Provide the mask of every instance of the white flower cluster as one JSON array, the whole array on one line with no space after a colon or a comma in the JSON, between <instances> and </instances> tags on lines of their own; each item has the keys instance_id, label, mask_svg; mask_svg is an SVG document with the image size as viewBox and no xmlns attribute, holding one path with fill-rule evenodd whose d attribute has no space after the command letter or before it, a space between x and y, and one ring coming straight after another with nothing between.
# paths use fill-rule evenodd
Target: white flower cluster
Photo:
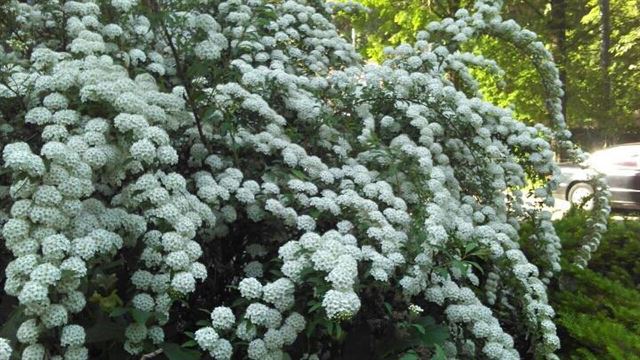
<instances>
[{"instance_id":1,"label":"white flower cluster","mask_svg":"<svg viewBox=\"0 0 640 360\"><path fill-rule=\"evenodd\" d=\"M498 320L493 315L490 309L483 305L478 299L470 288L460 287L452 281L442 279L435 275L434 281L434 285L428 288L425 294L427 300L437 303L441 305L448 304L445 312L450 323L467 327L476 339L481 339L485 341L482 351L484 357L491 359L520 359L519 355L513 347L513 341L512 337L503 331Z\"/></svg>"},{"instance_id":2,"label":"white flower cluster","mask_svg":"<svg viewBox=\"0 0 640 360\"><path fill-rule=\"evenodd\" d=\"M0 360L8 360L11 358L12 350L9 341L3 338L0 338Z\"/></svg>"},{"instance_id":3,"label":"white flower cluster","mask_svg":"<svg viewBox=\"0 0 640 360\"><path fill-rule=\"evenodd\" d=\"M424 312L424 309L418 305L414 304L410 304L408 308L408 310L411 314L415 315L419 315Z\"/></svg>"},{"instance_id":4,"label":"white flower cluster","mask_svg":"<svg viewBox=\"0 0 640 360\"><path fill-rule=\"evenodd\" d=\"M58 31L7 73L8 82L0 86L1 98L21 97L28 111L10 122L30 125L43 142L41 146L16 141L3 147L3 163L14 178L9 190L8 220L2 229L2 239L15 258L6 268L5 293L17 297L26 317L16 333L23 359L40 359L61 349L67 359L88 359L85 330L75 323L87 303L80 284L93 281L91 268L123 255L135 265L127 306L150 316L143 322L129 320L123 348L133 355L165 341L163 326L171 321L171 309L177 298L187 301L210 271L226 271L200 260L238 242L250 244L227 260L238 267L227 285L238 286L238 306L213 308L210 324L194 332L197 344L214 358L283 359L311 316L324 316L334 322L351 320L367 305L367 287L396 283L408 301L405 308L415 315L425 311L410 303L418 296L443 306L452 337L445 347L448 354L499 359L519 359L512 337L501 328L499 315L522 317L537 357L552 359L559 345L544 284L559 270L559 240L545 211L524 208L520 194L528 175L540 178L558 175L548 139L555 139L574 156L582 155L571 143L560 111L558 75L547 51L533 34L498 16L500 3L477 1L474 12L461 11L418 34L416 43L386 50L386 63L365 65L324 14L324 2L312 6L305 1L226 0L207 12L188 2L154 2L161 14L154 22L144 16L136 0L89 1L42 4L9 3L19 15L21 29L47 35L52 27L66 29L67 48L60 51ZM478 88L467 66L482 66L501 76L493 61L459 51L458 45L481 33L504 37L533 57L547 90L554 127L527 126L514 119L512 113L460 92L446 75L453 70L470 90ZM599 241L608 212L606 188L597 178L594 217L580 260L584 263ZM527 211L536 220L534 266L518 248L518 222ZM490 270L483 282L476 271L451 264L461 262L460 251L483 249L483 262ZM534 192L542 203L551 204L555 178ZM484 284L485 302L470 289ZM307 306L310 298L324 311L313 313ZM12 349L0 339L0 359ZM328 7L336 11L352 11L355 5ZM443 34L436 43L427 42L434 32ZM50 345L51 334L59 334L59 343ZM56 14L63 9L66 19L64 25Z\"/></svg>"},{"instance_id":5,"label":"white flower cluster","mask_svg":"<svg viewBox=\"0 0 640 360\"><path fill-rule=\"evenodd\" d=\"M35 86L36 94L43 97L42 106L34 106L26 114L25 121L42 127L42 137L45 142L40 151L40 156L33 154L26 143L7 144L3 153L4 163L17 174L28 175L21 184L16 184L12 195L16 201L12 208L12 217L2 230L6 245L18 258L8 267L5 291L17 297L27 309L28 315L39 317L39 326L30 318L20 328L20 342L33 345L28 352L36 352L39 335L48 328L63 327L60 343L67 348L65 358L87 358L83 329L76 325L66 325L71 315L83 310L85 302L84 294L76 290L87 275L89 263L94 265L115 255L126 239L134 240L146 231L148 219L134 214L149 209L137 208L143 200L159 207L171 201L171 195L182 197L184 185L179 174L162 175L164 188L154 187L132 199L129 192L135 185L117 189L128 175L140 173L147 166L176 164L179 156L171 145L166 129L173 129L184 120L179 112L185 102L178 97L158 92L154 78L146 73L130 80L124 67L114 64L113 58L105 55L97 57L92 54L108 51L113 44L106 44L101 36L88 29L101 27L95 16L100 14L100 7L94 3L65 2L64 6L70 17L67 29L72 40L70 52L84 54L82 59L74 60L59 52L35 51L32 59L34 68L42 70ZM171 300L167 292L170 282L175 290L186 294L195 288L195 279L206 278L206 267L194 261L202 254L198 244L187 240L195 236L196 223L212 219L211 211L192 195L191 202L172 202L183 205L172 209L162 209L164 217L185 238L184 249L173 248L164 261L175 273L173 277L169 273L149 274L152 278L144 284L144 276L135 277L157 295L155 299L146 293L137 294L132 300L133 307L143 311L157 311L167 318ZM76 108L88 104L107 104L120 113L111 120L82 112ZM154 343L162 337L161 328L142 328L135 326L127 331L127 338L145 340L147 332ZM120 191L113 199L122 208L107 208L97 200L90 198L95 189L111 196ZM150 247L141 254L151 264L160 254ZM124 143L115 143L112 138L119 131L128 140ZM128 11L131 3L113 1L115 7ZM112 25L108 37L114 37L121 33L120 27ZM133 342L124 345L133 352L139 351L141 347ZM49 298L57 298L60 304L52 304ZM147 178L141 177L134 184L143 183Z\"/></svg>"},{"instance_id":6,"label":"white flower cluster","mask_svg":"<svg viewBox=\"0 0 640 360\"><path fill-rule=\"evenodd\" d=\"M218 333L211 327L206 327L200 329L195 332L195 340L202 349L209 351L211 356L215 359L220 360L226 360L230 359L233 353L233 349L231 344L228 340L219 337Z\"/></svg>"},{"instance_id":7,"label":"white flower cluster","mask_svg":"<svg viewBox=\"0 0 640 360\"><path fill-rule=\"evenodd\" d=\"M139 177L137 181L124 188L119 200L125 207L142 209L148 222L157 226L170 226L173 231L149 230L143 238L144 249L140 255L141 268L132 275L131 280L139 293L132 298L132 306L141 311L151 313L155 311L158 323L162 325L169 321L170 316L169 311L173 303L172 294L186 296L195 291L197 280L203 281L207 276L207 270L205 265L197 261L202 254L201 245L194 240L196 229L204 223L215 223L215 217L210 208L201 203L194 195L186 195L185 179L177 173L166 174L159 172L155 174L146 173ZM133 329L128 333L126 349L133 354L142 351L142 342L147 338L153 341L152 333L147 333L146 325L134 323L129 326ZM141 335L143 330L135 330L139 327L143 327L145 336Z\"/></svg>"},{"instance_id":8,"label":"white flower cluster","mask_svg":"<svg viewBox=\"0 0 640 360\"><path fill-rule=\"evenodd\" d=\"M55 328L63 328L60 343L66 350L65 357L82 359L87 357L87 350L84 346L84 330L77 325L67 325L72 315L82 311L86 303L85 296L79 289L88 272L88 267L110 259L121 249L125 238L135 238L145 231L146 223L142 217L128 213L121 208L109 208L96 199L86 198L94 192L93 173L115 160L115 148L106 144L104 134L110 126L103 119L84 116L69 107L67 97L55 91L65 91L70 87L84 84L88 79L80 76L79 69L93 69L102 66L98 58L88 58L84 61L58 62L53 56L50 66L57 70L48 75L43 75L37 87L39 94L52 92L42 100L42 106L35 106L25 115L25 120L43 127L42 136L46 142L40 150L40 155L33 154L27 143L15 143L5 146L3 154L4 165L23 178L11 187L11 194L14 200L10 211L11 217L1 230L6 246L16 257L6 268L5 292L18 298L28 318L19 328L18 341L29 346L23 351L23 357L38 354L42 346L39 342L42 332Z\"/></svg>"}]
</instances>

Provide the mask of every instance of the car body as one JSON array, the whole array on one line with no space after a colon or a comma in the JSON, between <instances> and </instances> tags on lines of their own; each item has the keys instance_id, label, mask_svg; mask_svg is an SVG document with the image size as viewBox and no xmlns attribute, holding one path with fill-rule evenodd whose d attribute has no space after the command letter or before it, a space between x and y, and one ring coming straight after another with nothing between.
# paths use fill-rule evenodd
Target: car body
<instances>
[{"instance_id":1,"label":"car body","mask_svg":"<svg viewBox=\"0 0 640 360\"><path fill-rule=\"evenodd\" d=\"M593 189L587 182L590 177L597 172L604 174L611 193L611 208L640 210L640 143L630 143L615 146L594 152L583 166L567 163L559 164L561 175L559 184L554 194L557 198L567 200L575 204L582 203L584 199L593 193Z\"/></svg>"}]
</instances>

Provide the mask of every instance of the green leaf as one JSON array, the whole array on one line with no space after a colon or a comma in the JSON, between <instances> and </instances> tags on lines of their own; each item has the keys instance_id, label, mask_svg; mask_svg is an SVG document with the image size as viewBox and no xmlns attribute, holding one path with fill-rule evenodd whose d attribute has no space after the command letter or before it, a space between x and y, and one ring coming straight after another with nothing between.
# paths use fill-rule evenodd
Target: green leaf
<instances>
[{"instance_id":1,"label":"green leaf","mask_svg":"<svg viewBox=\"0 0 640 360\"><path fill-rule=\"evenodd\" d=\"M308 311L309 311L309 313L315 312L318 309L323 305L319 302L317 302L311 306Z\"/></svg>"},{"instance_id":2,"label":"green leaf","mask_svg":"<svg viewBox=\"0 0 640 360\"><path fill-rule=\"evenodd\" d=\"M475 250L476 250L478 246L477 243L472 242L468 242L470 243L465 244L465 254L467 254L471 253Z\"/></svg>"},{"instance_id":3,"label":"green leaf","mask_svg":"<svg viewBox=\"0 0 640 360\"><path fill-rule=\"evenodd\" d=\"M17 331L20 325L25 319L23 312L18 309L15 309L7 320L0 328L0 336L9 339L14 339Z\"/></svg>"},{"instance_id":4,"label":"green leaf","mask_svg":"<svg viewBox=\"0 0 640 360\"><path fill-rule=\"evenodd\" d=\"M202 354L198 351L186 349L177 344L173 343L165 343L161 346L166 357L170 360L199 360Z\"/></svg>"},{"instance_id":5,"label":"green leaf","mask_svg":"<svg viewBox=\"0 0 640 360\"><path fill-rule=\"evenodd\" d=\"M423 326L425 333L420 336L421 344L424 346L432 346L442 344L447 340L449 336L449 332L447 327L440 325L436 324L434 320L430 317L424 317L420 323L421 326Z\"/></svg>"},{"instance_id":6,"label":"green leaf","mask_svg":"<svg viewBox=\"0 0 640 360\"><path fill-rule=\"evenodd\" d=\"M336 335L336 339L341 340L344 334L344 332L340 324L336 324L336 330L335 328Z\"/></svg>"},{"instance_id":7,"label":"green leaf","mask_svg":"<svg viewBox=\"0 0 640 360\"><path fill-rule=\"evenodd\" d=\"M113 321L105 317L99 316L96 321L94 325L86 330L86 343L102 343L107 341L118 340L124 340L125 325Z\"/></svg>"},{"instance_id":8,"label":"green leaf","mask_svg":"<svg viewBox=\"0 0 640 360\"><path fill-rule=\"evenodd\" d=\"M117 307L113 309L109 314L110 317L118 317L123 315L129 311L126 308L122 307Z\"/></svg>"},{"instance_id":9,"label":"green leaf","mask_svg":"<svg viewBox=\"0 0 640 360\"><path fill-rule=\"evenodd\" d=\"M234 308L246 302L246 299L239 297L231 303L231 307Z\"/></svg>"},{"instance_id":10,"label":"green leaf","mask_svg":"<svg viewBox=\"0 0 640 360\"><path fill-rule=\"evenodd\" d=\"M436 344L435 347L435 353L431 359L432 360L447 360L446 354L441 346Z\"/></svg>"},{"instance_id":11,"label":"green leaf","mask_svg":"<svg viewBox=\"0 0 640 360\"><path fill-rule=\"evenodd\" d=\"M390 315L394 312L393 311L392 305L387 302L384 302L384 305L386 310L389 315Z\"/></svg>"},{"instance_id":12,"label":"green leaf","mask_svg":"<svg viewBox=\"0 0 640 360\"><path fill-rule=\"evenodd\" d=\"M310 216L316 219L320 218L318 217L323 213L318 209L314 208L310 210L309 213Z\"/></svg>"},{"instance_id":13,"label":"green leaf","mask_svg":"<svg viewBox=\"0 0 640 360\"><path fill-rule=\"evenodd\" d=\"M478 270L481 274L484 274L484 269L476 262L470 261L466 261L467 264L469 264Z\"/></svg>"},{"instance_id":14,"label":"green leaf","mask_svg":"<svg viewBox=\"0 0 640 360\"><path fill-rule=\"evenodd\" d=\"M282 275L283 275L281 271L277 269L272 269L268 271L270 272L268 273L270 273L275 276L278 277L282 277Z\"/></svg>"},{"instance_id":15,"label":"green leaf","mask_svg":"<svg viewBox=\"0 0 640 360\"><path fill-rule=\"evenodd\" d=\"M329 335L332 335L333 333L334 323L332 321L328 321L326 324L327 331Z\"/></svg>"},{"instance_id":16,"label":"green leaf","mask_svg":"<svg viewBox=\"0 0 640 360\"><path fill-rule=\"evenodd\" d=\"M221 125L220 130L221 132L219 133L223 136L226 136L230 131L234 130L234 127L232 122L230 121L224 121Z\"/></svg>"},{"instance_id":17,"label":"green leaf","mask_svg":"<svg viewBox=\"0 0 640 360\"><path fill-rule=\"evenodd\" d=\"M220 119L220 117L215 107L210 107L205 110L205 112L203 116L203 121L208 122L217 123Z\"/></svg>"},{"instance_id":18,"label":"green leaf","mask_svg":"<svg viewBox=\"0 0 640 360\"><path fill-rule=\"evenodd\" d=\"M467 272L468 271L468 267L469 265L462 261L458 260L453 260L452 262L452 266L460 270L463 274Z\"/></svg>"},{"instance_id":19,"label":"green leaf","mask_svg":"<svg viewBox=\"0 0 640 360\"><path fill-rule=\"evenodd\" d=\"M194 347L198 344L197 343L195 340L189 340L185 342L180 346L184 348Z\"/></svg>"},{"instance_id":20,"label":"green leaf","mask_svg":"<svg viewBox=\"0 0 640 360\"><path fill-rule=\"evenodd\" d=\"M449 277L449 273L447 269L441 266L437 266L439 267L434 268L434 272L441 277L448 279Z\"/></svg>"},{"instance_id":21,"label":"green leaf","mask_svg":"<svg viewBox=\"0 0 640 360\"><path fill-rule=\"evenodd\" d=\"M405 353L401 358L400 356L399 360L418 360L419 358L419 356L413 351L412 351Z\"/></svg>"},{"instance_id":22,"label":"green leaf","mask_svg":"<svg viewBox=\"0 0 640 360\"><path fill-rule=\"evenodd\" d=\"M145 324L147 320L151 317L152 313L139 310L139 309L132 308L131 310L130 308L130 312L133 318L136 322L141 324Z\"/></svg>"},{"instance_id":23,"label":"green leaf","mask_svg":"<svg viewBox=\"0 0 640 360\"><path fill-rule=\"evenodd\" d=\"M412 327L417 330L420 334L425 335L426 335L426 328L419 324L411 324Z\"/></svg>"},{"instance_id":24,"label":"green leaf","mask_svg":"<svg viewBox=\"0 0 640 360\"><path fill-rule=\"evenodd\" d=\"M307 176L301 171L297 169L292 169L291 172L295 177L302 180L306 180L307 178Z\"/></svg>"},{"instance_id":25,"label":"green leaf","mask_svg":"<svg viewBox=\"0 0 640 360\"><path fill-rule=\"evenodd\" d=\"M205 327L210 325L209 321L205 320L198 320L196 323L197 326L201 327Z\"/></svg>"},{"instance_id":26,"label":"green leaf","mask_svg":"<svg viewBox=\"0 0 640 360\"><path fill-rule=\"evenodd\" d=\"M429 326L435 326L436 324L436 323L433 317L429 316L423 316L418 319L418 323L423 325L424 326L428 327Z\"/></svg>"},{"instance_id":27,"label":"green leaf","mask_svg":"<svg viewBox=\"0 0 640 360\"><path fill-rule=\"evenodd\" d=\"M316 318L307 324L306 331L306 336L310 338L314 331L316 326L319 324L321 319L320 318Z\"/></svg>"}]
</instances>

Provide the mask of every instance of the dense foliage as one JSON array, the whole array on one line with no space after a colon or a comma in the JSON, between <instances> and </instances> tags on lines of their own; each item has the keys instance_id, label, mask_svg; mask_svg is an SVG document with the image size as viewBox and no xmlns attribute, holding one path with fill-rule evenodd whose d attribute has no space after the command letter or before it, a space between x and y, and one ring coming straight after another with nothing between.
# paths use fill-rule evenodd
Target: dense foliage
<instances>
[{"instance_id":1,"label":"dense foliage","mask_svg":"<svg viewBox=\"0 0 640 360\"><path fill-rule=\"evenodd\" d=\"M543 204L550 205L558 174L550 141L578 161L584 156L571 142L561 110L558 73L547 50L533 33L499 17L500 3L477 1L472 13L463 10L417 34L415 43L388 50L386 63L365 65L332 24L330 14L341 8L318 1L202 0L10 1L2 4L0 99L2 130L2 239L7 251L2 303L5 339L0 340L0 360L14 354L25 359L76 359L166 355L175 359L188 359L204 352L216 359L350 358L354 343L380 345L378 356L516 359L522 356L555 360L559 344L546 286L560 270L560 243ZM543 89L551 126L525 126L510 111L483 101L468 66L493 62L458 50L476 36L491 36L510 42L533 61ZM592 179L596 195L591 220L572 261L584 266L599 242L609 212L606 189L599 178ZM523 217L536 224L521 251L518 232ZM528 180L540 185L530 192L535 205L524 205L523 190ZM384 340L397 338L398 347L384 347Z\"/></svg>"},{"instance_id":2,"label":"dense foliage","mask_svg":"<svg viewBox=\"0 0 640 360\"><path fill-rule=\"evenodd\" d=\"M640 359L640 292L637 288L640 284L640 260L637 255L640 250L640 221L632 221L610 220L608 232L603 236L598 252L594 256L586 269L577 269L566 264L559 278L558 286L551 291L550 300L557 312L557 320L562 346L560 353L562 359ZM586 221L585 214L574 210L554 224L567 254L577 250ZM523 226L522 233L526 235L532 229L528 226Z\"/></svg>"},{"instance_id":3,"label":"dense foliage","mask_svg":"<svg viewBox=\"0 0 640 360\"><path fill-rule=\"evenodd\" d=\"M604 104L600 50L602 41L600 32L601 20L599 1L553 0L517 0L505 2L503 15L512 18L525 27L536 32L548 45L564 74L565 89L568 94L566 101L566 117L571 128L601 129L600 136L607 134L614 143L631 130L637 136L640 131L640 101L636 95L640 89L640 5L637 0L611 0L610 64L607 68L611 84L610 104ZM417 31L424 28L429 22L453 16L459 7L470 7L473 1L464 0L448 1L430 1L410 0L399 2L391 0L359 0L369 11L352 11L344 18L343 27L347 31L353 26L357 32L355 42L360 52L379 61L384 58L383 49L387 46L413 41ZM529 61L514 61L518 56L518 50L497 38L476 37L468 45L467 50L482 54L496 61L505 71L498 76L493 76L479 67L474 70L474 74L480 81L483 93L489 101L504 106L512 106L520 118L528 121L539 122L545 119L545 108L541 100L544 96L544 89L538 85L535 67Z\"/></svg>"}]
</instances>

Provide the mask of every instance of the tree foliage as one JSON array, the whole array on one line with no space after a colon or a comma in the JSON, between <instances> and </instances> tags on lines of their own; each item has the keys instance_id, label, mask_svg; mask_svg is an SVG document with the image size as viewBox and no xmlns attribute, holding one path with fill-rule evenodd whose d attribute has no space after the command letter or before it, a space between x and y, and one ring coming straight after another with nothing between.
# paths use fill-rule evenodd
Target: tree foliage
<instances>
[{"instance_id":1,"label":"tree foliage","mask_svg":"<svg viewBox=\"0 0 640 360\"><path fill-rule=\"evenodd\" d=\"M638 1L615 0L610 2L611 24L610 65L607 70L611 83L611 101L606 105L600 59L601 35L599 31L601 16L597 0L586 1L563 0L562 21L560 30L554 23L553 7L557 0L507 1L503 13L505 18L512 18L525 27L536 32L542 41L548 44L556 59L560 59L559 67L566 75L566 117L570 127L599 129L613 141L615 136L639 129L640 103L635 94L640 90L639 71L640 64L639 31L640 7ZM370 10L349 14L345 27L352 26L357 30L357 41L359 52L380 62L384 57L384 47L413 41L417 30L425 27L429 22L452 16L459 7L469 7L474 3L470 1L415 1L361 0L361 4ZM543 101L544 92L531 63L520 56L519 52L503 41L484 37L476 37L465 49L494 59L505 72L499 77L491 76L479 68L473 73L481 82L482 91L486 99L501 106L512 106L518 116L527 122L540 122L546 119ZM562 49L557 46L557 31L566 35Z\"/></svg>"},{"instance_id":2,"label":"tree foliage","mask_svg":"<svg viewBox=\"0 0 640 360\"><path fill-rule=\"evenodd\" d=\"M623 221L611 219L607 233L603 236L599 250L592 259L587 269L575 269L566 263L561 275L557 288L551 290L550 299L557 312L558 333L562 341L561 357L568 359L637 359L640 352L640 329L637 324L640 320L640 293L637 289L640 282L640 268L636 254L640 245L640 222L628 220ZM585 214L574 209L562 219L554 223L566 254L569 255L580 247L580 237L586 221ZM531 229L524 225L522 232L524 237Z\"/></svg>"}]
</instances>

